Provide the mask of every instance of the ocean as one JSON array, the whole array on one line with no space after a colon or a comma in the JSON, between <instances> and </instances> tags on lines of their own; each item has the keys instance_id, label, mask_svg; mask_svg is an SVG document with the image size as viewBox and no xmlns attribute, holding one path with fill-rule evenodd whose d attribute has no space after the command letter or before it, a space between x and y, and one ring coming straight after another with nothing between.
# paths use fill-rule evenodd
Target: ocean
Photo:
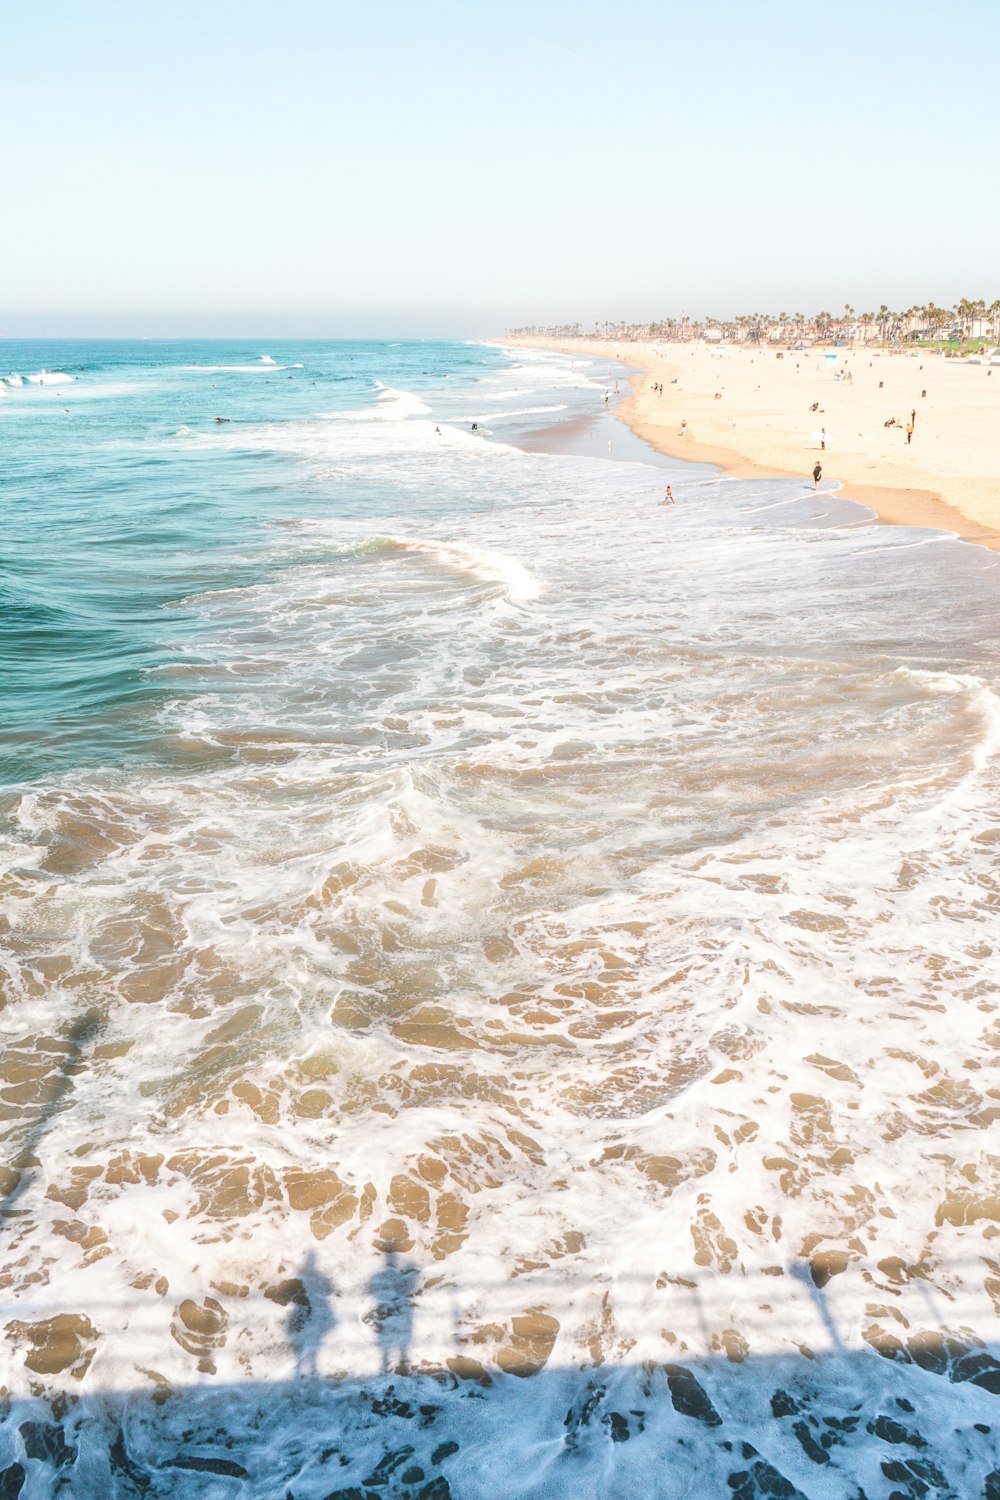
<instances>
[{"instance_id":1,"label":"ocean","mask_svg":"<svg viewBox=\"0 0 1000 1500\"><path fill-rule=\"evenodd\" d=\"M3 988L0 1495L291 1500L616 1500L620 1497L845 1500L1000 1495L1000 1201L997 920L1000 903L1000 572L996 555L942 533L887 526L812 479L739 480L651 453L612 415L627 372L590 358L472 343L0 342L0 960Z\"/></svg>"}]
</instances>

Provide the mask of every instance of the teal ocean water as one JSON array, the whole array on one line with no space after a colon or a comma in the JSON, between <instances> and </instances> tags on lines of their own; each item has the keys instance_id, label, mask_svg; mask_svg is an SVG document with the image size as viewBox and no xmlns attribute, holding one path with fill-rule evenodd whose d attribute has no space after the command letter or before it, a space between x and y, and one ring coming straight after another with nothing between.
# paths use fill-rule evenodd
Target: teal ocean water
<instances>
[{"instance_id":1,"label":"teal ocean water","mask_svg":"<svg viewBox=\"0 0 1000 1500\"><path fill-rule=\"evenodd\" d=\"M207 588L244 585L266 577L272 562L267 526L294 513L299 498L287 453L208 440L218 415L247 433L262 423L299 423L326 406L345 413L363 408L378 390L397 381L418 394L452 378L497 365L495 351L435 344L293 344L279 356L260 355L255 345L214 342L7 342L0 346L6 381L0 388L5 458L0 520L6 540L0 644L4 719L2 775L10 780L80 764L118 764L162 755L156 707L180 689L159 675L177 660L176 636L199 628L198 610L184 602ZM369 485L338 485L331 474L324 485L324 512L334 516L379 507Z\"/></svg>"},{"instance_id":2,"label":"teal ocean water","mask_svg":"<svg viewBox=\"0 0 1000 1500\"><path fill-rule=\"evenodd\" d=\"M864 509L797 479L739 481L646 451L612 417L625 372L586 358L460 343L0 343L0 1041L1 1045L0 1492L9 1495L476 1500L557 1496L846 1500L996 1494L998 1123L1000 578L995 556L941 533L878 526Z\"/></svg>"}]
</instances>

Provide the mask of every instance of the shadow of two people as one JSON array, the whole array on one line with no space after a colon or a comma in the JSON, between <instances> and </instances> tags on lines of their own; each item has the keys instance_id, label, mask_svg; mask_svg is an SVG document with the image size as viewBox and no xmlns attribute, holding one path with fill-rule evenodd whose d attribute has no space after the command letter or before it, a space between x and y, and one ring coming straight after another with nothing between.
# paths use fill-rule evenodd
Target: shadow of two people
<instances>
[{"instance_id":1,"label":"shadow of two people","mask_svg":"<svg viewBox=\"0 0 1000 1500\"><path fill-rule=\"evenodd\" d=\"M338 1323L335 1300L339 1294L336 1286L319 1267L314 1250L310 1248L295 1279L284 1284L274 1299L290 1304L286 1333L295 1358L295 1373L298 1378L315 1378L319 1373L319 1359L323 1346ZM382 1373L408 1373L413 1327L413 1303L418 1275L417 1267L400 1259L395 1249L383 1250L384 1262L369 1281L368 1291L373 1304L362 1320L374 1330L378 1340Z\"/></svg>"}]
</instances>

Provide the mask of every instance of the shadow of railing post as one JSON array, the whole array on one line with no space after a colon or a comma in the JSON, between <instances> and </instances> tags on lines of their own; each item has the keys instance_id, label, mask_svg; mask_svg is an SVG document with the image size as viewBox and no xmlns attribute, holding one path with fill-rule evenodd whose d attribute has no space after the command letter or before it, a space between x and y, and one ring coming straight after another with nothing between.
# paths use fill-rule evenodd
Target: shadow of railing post
<instances>
[{"instance_id":1,"label":"shadow of railing post","mask_svg":"<svg viewBox=\"0 0 1000 1500\"><path fill-rule=\"evenodd\" d=\"M7 1166L9 1171L16 1174L16 1178L0 1200L0 1221L17 1216L24 1211L15 1206L33 1181L33 1170L39 1166L36 1152L40 1143L61 1111L77 1075L85 1069L87 1053L106 1023L98 1011L90 1009L74 1021L65 1038L68 1048L61 1063L44 1086L35 1117L22 1141L8 1157Z\"/></svg>"}]
</instances>

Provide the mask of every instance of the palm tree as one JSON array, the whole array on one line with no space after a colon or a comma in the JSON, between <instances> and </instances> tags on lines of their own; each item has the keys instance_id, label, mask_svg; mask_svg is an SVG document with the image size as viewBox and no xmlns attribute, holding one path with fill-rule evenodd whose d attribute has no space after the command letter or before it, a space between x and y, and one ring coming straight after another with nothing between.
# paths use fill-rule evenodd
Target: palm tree
<instances>
[{"instance_id":1,"label":"palm tree","mask_svg":"<svg viewBox=\"0 0 1000 1500\"><path fill-rule=\"evenodd\" d=\"M968 298L963 298L956 305L954 311L958 319L962 337L968 337L971 331L972 319L974 315L974 302Z\"/></svg>"}]
</instances>

